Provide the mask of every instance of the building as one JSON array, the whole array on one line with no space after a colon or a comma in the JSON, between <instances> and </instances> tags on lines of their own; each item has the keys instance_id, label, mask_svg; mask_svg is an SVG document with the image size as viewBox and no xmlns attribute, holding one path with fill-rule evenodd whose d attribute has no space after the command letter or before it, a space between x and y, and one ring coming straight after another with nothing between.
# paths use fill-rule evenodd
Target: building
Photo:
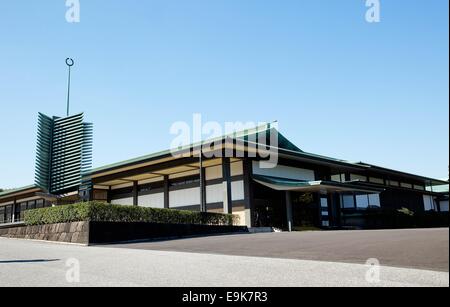
<instances>
[{"instance_id":1,"label":"building","mask_svg":"<svg viewBox=\"0 0 450 307\"><path fill-rule=\"evenodd\" d=\"M36 161L36 174L35 181L36 185L53 194L61 194L68 192L77 191L80 187L84 187L83 176L92 166L92 124L83 122L83 113L63 118L55 117L50 117L43 114L39 113L38 122L37 154Z\"/></svg>"},{"instance_id":2,"label":"building","mask_svg":"<svg viewBox=\"0 0 450 307\"><path fill-rule=\"evenodd\" d=\"M122 205L189 210L237 214L240 218L240 224L252 227L272 226L287 229L298 226L339 227L350 226L369 227L367 217L383 212L395 212L406 209L417 214L429 212L448 212L448 181L419 176L360 162L355 163L304 152L287 139L270 124L226 136L200 144L194 144L175 150L170 150L90 170L84 177L85 182L90 181L90 189L82 189L62 195L54 195L44 188L36 185L16 190L0 193L0 223L20 222L24 210L80 200L96 200ZM267 151L276 156L276 162L267 164ZM260 140L272 140L269 144Z\"/></svg>"}]
</instances>

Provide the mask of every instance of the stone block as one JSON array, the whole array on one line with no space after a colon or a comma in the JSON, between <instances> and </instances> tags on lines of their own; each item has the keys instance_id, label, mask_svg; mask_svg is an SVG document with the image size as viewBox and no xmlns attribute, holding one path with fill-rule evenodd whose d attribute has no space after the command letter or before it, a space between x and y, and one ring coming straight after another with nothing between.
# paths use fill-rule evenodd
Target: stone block
<instances>
[{"instance_id":1,"label":"stone block","mask_svg":"<svg viewBox=\"0 0 450 307\"><path fill-rule=\"evenodd\" d=\"M79 235L79 234L80 233L77 232L73 233L71 240L72 243L78 243Z\"/></svg>"},{"instance_id":2,"label":"stone block","mask_svg":"<svg viewBox=\"0 0 450 307\"><path fill-rule=\"evenodd\" d=\"M73 233L77 231L77 224L75 223L71 223L70 230L70 231L68 232Z\"/></svg>"}]
</instances>

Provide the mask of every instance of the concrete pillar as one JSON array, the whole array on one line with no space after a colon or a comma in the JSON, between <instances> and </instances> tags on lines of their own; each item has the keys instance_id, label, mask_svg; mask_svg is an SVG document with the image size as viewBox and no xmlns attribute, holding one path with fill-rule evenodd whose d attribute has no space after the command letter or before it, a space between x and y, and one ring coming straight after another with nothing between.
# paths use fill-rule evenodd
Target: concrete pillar
<instances>
[{"instance_id":1,"label":"concrete pillar","mask_svg":"<svg viewBox=\"0 0 450 307\"><path fill-rule=\"evenodd\" d=\"M292 196L290 191L286 191L286 204L287 220L288 228L289 232L292 232L293 228L293 217L292 200Z\"/></svg>"}]
</instances>

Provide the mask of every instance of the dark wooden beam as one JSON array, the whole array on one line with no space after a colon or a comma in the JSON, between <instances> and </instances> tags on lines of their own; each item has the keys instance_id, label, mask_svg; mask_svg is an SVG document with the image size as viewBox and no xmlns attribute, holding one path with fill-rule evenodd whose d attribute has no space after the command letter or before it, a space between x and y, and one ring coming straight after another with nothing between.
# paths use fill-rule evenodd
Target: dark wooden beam
<instances>
[{"instance_id":1,"label":"dark wooden beam","mask_svg":"<svg viewBox=\"0 0 450 307\"><path fill-rule=\"evenodd\" d=\"M170 176L166 175L164 177L164 208L168 209L169 207L170 209L170 200L169 195L170 197L169 186L169 177Z\"/></svg>"},{"instance_id":2,"label":"dark wooden beam","mask_svg":"<svg viewBox=\"0 0 450 307\"><path fill-rule=\"evenodd\" d=\"M198 162L198 158L183 158L172 161L170 161L148 166L143 167L131 170L120 172L113 174L95 178L92 179L93 184L100 184L103 182L107 182L115 180L124 180L121 178L126 178L148 173L153 173L159 171L157 170L162 170L184 165L187 164L191 164L195 162Z\"/></svg>"},{"instance_id":3,"label":"dark wooden beam","mask_svg":"<svg viewBox=\"0 0 450 307\"><path fill-rule=\"evenodd\" d=\"M247 217L246 225L252 227L256 226L255 221L254 214L255 214L253 186L253 181L252 177L253 173L252 164L252 160L248 158L243 159L244 193L244 198L246 214L249 214L249 217Z\"/></svg>"},{"instance_id":4,"label":"dark wooden beam","mask_svg":"<svg viewBox=\"0 0 450 307\"><path fill-rule=\"evenodd\" d=\"M201 197L201 212L207 212L207 208L206 191L206 172L205 168L202 168L200 171L200 177L201 183L200 181Z\"/></svg>"},{"instance_id":5,"label":"dark wooden beam","mask_svg":"<svg viewBox=\"0 0 450 307\"><path fill-rule=\"evenodd\" d=\"M287 228L289 232L292 232L293 228L293 215L292 200L292 196L290 191L286 191L285 193L286 201L286 210L287 224Z\"/></svg>"},{"instance_id":6,"label":"dark wooden beam","mask_svg":"<svg viewBox=\"0 0 450 307\"><path fill-rule=\"evenodd\" d=\"M223 175L224 183L226 190L226 198L224 201L224 213L232 214L233 212L232 196L231 183L231 175L230 158L223 158L223 162L222 166L223 170Z\"/></svg>"},{"instance_id":7,"label":"dark wooden beam","mask_svg":"<svg viewBox=\"0 0 450 307\"><path fill-rule=\"evenodd\" d=\"M137 206L139 205L138 200L138 181L134 181L133 184L133 206Z\"/></svg>"}]
</instances>

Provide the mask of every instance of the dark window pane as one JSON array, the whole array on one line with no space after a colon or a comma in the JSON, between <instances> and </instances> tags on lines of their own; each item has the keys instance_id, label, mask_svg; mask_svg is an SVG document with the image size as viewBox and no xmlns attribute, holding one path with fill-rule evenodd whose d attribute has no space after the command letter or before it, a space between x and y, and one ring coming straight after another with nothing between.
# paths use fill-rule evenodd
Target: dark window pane
<instances>
[{"instance_id":1,"label":"dark window pane","mask_svg":"<svg viewBox=\"0 0 450 307\"><path fill-rule=\"evenodd\" d=\"M16 204L15 207L15 222L20 222L21 220L21 208L19 204Z\"/></svg>"},{"instance_id":2,"label":"dark window pane","mask_svg":"<svg viewBox=\"0 0 450 307\"><path fill-rule=\"evenodd\" d=\"M5 222L5 207L0 207L0 224Z\"/></svg>"},{"instance_id":3,"label":"dark window pane","mask_svg":"<svg viewBox=\"0 0 450 307\"><path fill-rule=\"evenodd\" d=\"M36 202L34 201L29 201L28 204L27 208L30 210L35 209L36 209Z\"/></svg>"},{"instance_id":4,"label":"dark window pane","mask_svg":"<svg viewBox=\"0 0 450 307\"><path fill-rule=\"evenodd\" d=\"M6 223L11 223L12 221L12 206L10 205L11 206L6 206L6 220L5 218Z\"/></svg>"},{"instance_id":5,"label":"dark window pane","mask_svg":"<svg viewBox=\"0 0 450 307\"><path fill-rule=\"evenodd\" d=\"M23 212L27 210L27 203L25 202L21 203L20 204L21 212Z\"/></svg>"},{"instance_id":6,"label":"dark window pane","mask_svg":"<svg viewBox=\"0 0 450 307\"><path fill-rule=\"evenodd\" d=\"M37 200L36 203L36 208L43 208L44 206L44 200Z\"/></svg>"}]
</instances>

